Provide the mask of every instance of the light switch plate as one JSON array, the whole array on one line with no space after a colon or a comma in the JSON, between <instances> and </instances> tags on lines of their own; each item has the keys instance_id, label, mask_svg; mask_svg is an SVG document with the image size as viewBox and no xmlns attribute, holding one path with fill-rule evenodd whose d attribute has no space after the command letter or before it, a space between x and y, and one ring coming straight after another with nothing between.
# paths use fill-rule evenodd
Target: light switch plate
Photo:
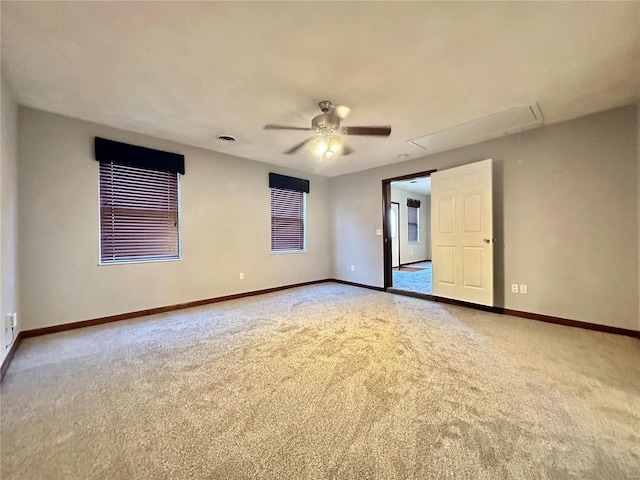
<instances>
[{"instance_id":1,"label":"light switch plate","mask_svg":"<svg viewBox=\"0 0 640 480\"><path fill-rule=\"evenodd\" d=\"M17 326L17 314L15 313L7 313L5 316L5 330L8 330Z\"/></svg>"}]
</instances>

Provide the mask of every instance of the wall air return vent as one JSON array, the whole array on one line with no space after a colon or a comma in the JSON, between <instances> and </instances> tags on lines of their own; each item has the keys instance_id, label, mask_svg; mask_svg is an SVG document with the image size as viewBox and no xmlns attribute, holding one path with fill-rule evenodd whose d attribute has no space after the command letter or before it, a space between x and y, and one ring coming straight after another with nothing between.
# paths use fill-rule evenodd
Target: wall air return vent
<instances>
[{"instance_id":1,"label":"wall air return vent","mask_svg":"<svg viewBox=\"0 0 640 480\"><path fill-rule=\"evenodd\" d=\"M414 139L407 142L430 153L462 146L517 132L522 130L535 128L543 125L543 118L538 105L518 107L468 122Z\"/></svg>"}]
</instances>

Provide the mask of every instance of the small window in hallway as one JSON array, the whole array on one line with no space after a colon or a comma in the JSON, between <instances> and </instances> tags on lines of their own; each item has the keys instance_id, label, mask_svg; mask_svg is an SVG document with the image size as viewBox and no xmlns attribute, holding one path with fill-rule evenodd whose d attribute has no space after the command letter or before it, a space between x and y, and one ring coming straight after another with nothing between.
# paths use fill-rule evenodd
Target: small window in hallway
<instances>
[{"instance_id":1,"label":"small window in hallway","mask_svg":"<svg viewBox=\"0 0 640 480\"><path fill-rule=\"evenodd\" d=\"M407 215L408 219L408 243L420 243L419 232L419 207L408 206L408 211Z\"/></svg>"}]
</instances>

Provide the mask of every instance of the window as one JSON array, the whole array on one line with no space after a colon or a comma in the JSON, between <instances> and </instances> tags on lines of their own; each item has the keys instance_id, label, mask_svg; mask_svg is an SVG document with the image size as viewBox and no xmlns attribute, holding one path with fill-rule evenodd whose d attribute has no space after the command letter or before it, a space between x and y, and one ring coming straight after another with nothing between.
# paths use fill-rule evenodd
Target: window
<instances>
[{"instance_id":1,"label":"window","mask_svg":"<svg viewBox=\"0 0 640 480\"><path fill-rule=\"evenodd\" d=\"M100 264L175 259L180 259L179 220L179 191L178 174L185 174L185 164L184 155L147 148L95 137L95 160L99 162L100 222Z\"/></svg>"},{"instance_id":2,"label":"window","mask_svg":"<svg viewBox=\"0 0 640 480\"><path fill-rule=\"evenodd\" d=\"M305 219L306 196L305 192L271 187L271 252L298 252L306 250Z\"/></svg>"},{"instance_id":3,"label":"window","mask_svg":"<svg viewBox=\"0 0 640 480\"><path fill-rule=\"evenodd\" d=\"M306 251L306 195L310 190L309 180L286 176L275 173L269 173L269 184L271 196L271 253L300 252Z\"/></svg>"},{"instance_id":4,"label":"window","mask_svg":"<svg viewBox=\"0 0 640 480\"><path fill-rule=\"evenodd\" d=\"M180 258L179 235L179 202L178 173L152 170L140 167L116 164L112 162L101 162L99 167L100 187L100 263L107 263L175 259Z\"/></svg>"},{"instance_id":5,"label":"window","mask_svg":"<svg viewBox=\"0 0 640 480\"><path fill-rule=\"evenodd\" d=\"M408 243L419 243L419 207L408 206Z\"/></svg>"}]
</instances>

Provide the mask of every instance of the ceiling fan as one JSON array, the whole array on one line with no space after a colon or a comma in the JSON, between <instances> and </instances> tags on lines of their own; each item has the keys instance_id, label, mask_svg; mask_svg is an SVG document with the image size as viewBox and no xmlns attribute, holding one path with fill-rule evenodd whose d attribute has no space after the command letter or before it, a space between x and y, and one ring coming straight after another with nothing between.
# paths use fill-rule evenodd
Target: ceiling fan
<instances>
[{"instance_id":1,"label":"ceiling fan","mask_svg":"<svg viewBox=\"0 0 640 480\"><path fill-rule=\"evenodd\" d=\"M266 124L264 130L288 130L311 131L316 134L282 153L286 154L293 154L309 143L314 141L316 154L326 157L331 157L335 155L348 155L354 151L344 143L342 136L352 135L388 137L392 131L390 126L348 126L341 127L340 122L349 114L350 108L343 106L335 106L329 101L321 101L318 105L323 113L314 117L311 122L311 128Z\"/></svg>"}]
</instances>

